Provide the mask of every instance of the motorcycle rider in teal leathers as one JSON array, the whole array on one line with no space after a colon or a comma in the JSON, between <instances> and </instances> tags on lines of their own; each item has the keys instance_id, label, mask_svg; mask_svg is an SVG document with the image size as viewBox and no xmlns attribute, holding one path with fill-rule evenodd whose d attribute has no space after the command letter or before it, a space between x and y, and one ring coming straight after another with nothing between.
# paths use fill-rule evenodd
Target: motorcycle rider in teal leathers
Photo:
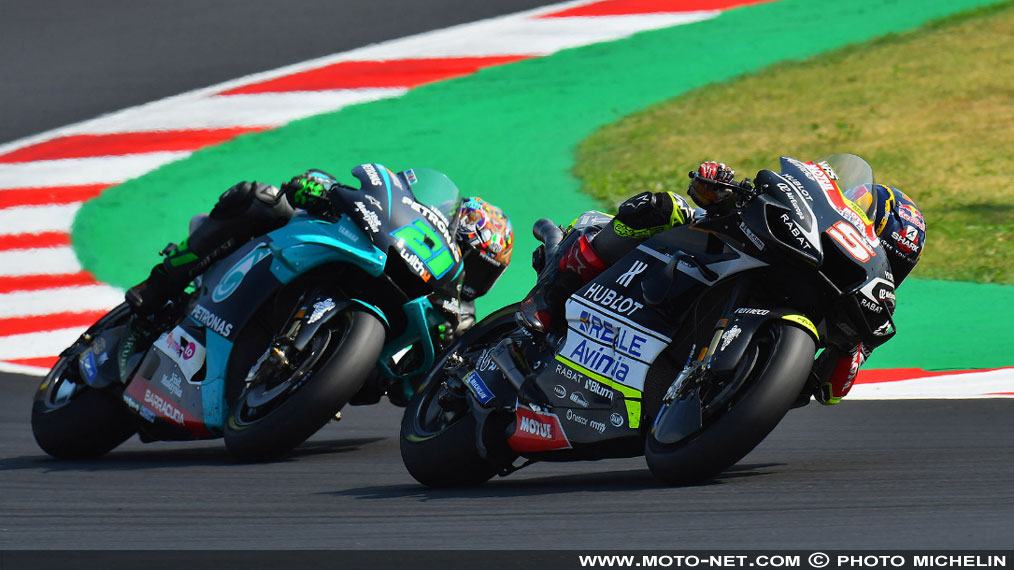
<instances>
[{"instance_id":1,"label":"motorcycle rider in teal leathers","mask_svg":"<svg viewBox=\"0 0 1014 570\"><path fill-rule=\"evenodd\" d=\"M179 244L170 244L161 252L165 259L153 268L148 278L128 290L125 297L135 314L147 316L157 313L172 297L182 292L187 285L216 261L224 257L254 237L284 226L299 208L319 217L332 213L332 204L329 198L331 189L340 184L335 177L321 170L309 170L279 187L259 182L240 182L223 193L209 215L197 217L191 223L191 234ZM474 299L488 292L506 269L510 261L513 245L513 230L510 222L501 209L477 197L463 199L458 212L458 229L456 237L464 262L464 276L459 300L434 299L458 333L466 329L475 322Z\"/></svg>"},{"instance_id":2,"label":"motorcycle rider in teal leathers","mask_svg":"<svg viewBox=\"0 0 1014 570\"><path fill-rule=\"evenodd\" d=\"M685 199L671 192L642 192L619 204L616 216L600 231L591 237L583 236L561 254L558 266L545 273L521 304L517 316L520 323L534 333L546 333L563 322L562 308L568 296L648 238L665 230L692 221L696 213ZM917 264L925 244L925 221L919 209L911 198L896 188L877 184L872 192L866 186L851 190L845 196L865 210L875 212L870 218L888 258L896 288ZM837 404L851 389L859 369L872 351L861 344L850 346L827 346L815 360L809 385L814 387L813 396L824 405ZM687 194L708 214L725 212L734 205L733 193L719 184L733 182L735 172L724 164L712 161L702 163L692 178ZM805 405L811 394L803 394L797 405Z\"/></svg>"}]
</instances>

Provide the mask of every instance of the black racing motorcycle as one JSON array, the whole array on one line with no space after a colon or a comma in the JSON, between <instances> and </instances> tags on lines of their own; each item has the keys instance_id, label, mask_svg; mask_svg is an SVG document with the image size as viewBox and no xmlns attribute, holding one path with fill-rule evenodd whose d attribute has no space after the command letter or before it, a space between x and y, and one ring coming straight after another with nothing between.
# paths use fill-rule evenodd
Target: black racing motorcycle
<instances>
[{"instance_id":1,"label":"black racing motorcycle","mask_svg":"<svg viewBox=\"0 0 1014 570\"><path fill-rule=\"evenodd\" d=\"M452 335L463 262L455 237L461 194L452 181L440 172L422 168L395 173L379 164L363 164L351 171L362 187L336 186L331 195L335 215L320 216L298 214L283 227L256 238L209 267L190 288L151 321L134 317L126 303L110 311L66 349L36 392L32 413L32 430L41 449L58 458L85 458L103 455L137 432L143 441L224 438L230 453L247 460L271 459L294 448L336 416L343 405L376 403L385 392L395 404L404 405Z\"/></svg>"},{"instance_id":2,"label":"black racing motorcycle","mask_svg":"<svg viewBox=\"0 0 1014 570\"><path fill-rule=\"evenodd\" d=\"M415 480L432 487L475 485L538 461L569 461L645 455L652 474L670 485L705 481L737 462L764 439L791 407L808 400L817 380L810 373L818 347L861 341L872 349L893 337L894 282L868 212L847 197L874 186L873 170L862 158L840 153L810 163L782 157L780 172L761 170L754 181L722 184L735 194L735 205L724 214L705 215L648 239L566 300L566 330L535 336L515 323L516 304L489 315L446 351L407 407L402 423L401 450L405 465ZM545 245L546 268L581 235L600 230L611 218L590 211L564 231L545 218L536 223L534 233Z\"/></svg>"}]
</instances>

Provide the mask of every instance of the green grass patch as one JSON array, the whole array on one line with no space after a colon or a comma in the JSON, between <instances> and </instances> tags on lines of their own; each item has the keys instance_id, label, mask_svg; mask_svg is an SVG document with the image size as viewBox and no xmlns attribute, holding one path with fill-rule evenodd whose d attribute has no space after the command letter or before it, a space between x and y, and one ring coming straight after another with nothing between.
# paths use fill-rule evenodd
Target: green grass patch
<instances>
[{"instance_id":1,"label":"green grass patch","mask_svg":"<svg viewBox=\"0 0 1014 570\"><path fill-rule=\"evenodd\" d=\"M1014 2L1005 2L932 22L914 31L891 35L798 62L782 63L727 82L705 86L635 114L600 130L579 145L575 171L588 193L605 204L615 204L634 193L646 190L686 191L687 173L704 160L717 159L736 169L739 176L753 176L759 169L776 168L780 154L808 160L836 152L851 152L866 158L873 166L879 182L897 186L917 200L928 222L928 246L914 277L1008 284L1014 283L1014 25Z\"/></svg>"}]
</instances>

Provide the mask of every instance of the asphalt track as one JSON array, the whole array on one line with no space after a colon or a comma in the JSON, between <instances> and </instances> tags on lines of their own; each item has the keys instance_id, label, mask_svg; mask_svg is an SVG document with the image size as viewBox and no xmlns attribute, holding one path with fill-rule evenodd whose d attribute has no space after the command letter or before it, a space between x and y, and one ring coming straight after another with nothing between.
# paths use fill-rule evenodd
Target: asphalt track
<instances>
[{"instance_id":1,"label":"asphalt track","mask_svg":"<svg viewBox=\"0 0 1014 570\"><path fill-rule=\"evenodd\" d=\"M287 460L266 464L239 464L230 459L220 441L142 444L133 439L102 460L63 463L46 457L34 444L29 424L31 394L38 379L0 374L0 549L89 549L112 548L201 549L523 549L850 548L875 549L924 548L1007 549L1014 541L1012 400L849 402L827 410L813 404L795 412L755 451L713 484L687 488L658 487L640 459L568 464L539 464L476 489L435 492L416 485L401 464L396 441L401 410L387 404L346 410L343 421L329 426ZM157 2L127 3L102 0L53 12L51 4L17 1L6 4L0 30L3 75L1 142L112 110L257 71L375 41L547 3L428 1L425 10L406 11L413 3L379 0L368 3L306 2L283 14L261 2L201 2L198 17L188 17L185 8L159 14Z\"/></svg>"},{"instance_id":2,"label":"asphalt track","mask_svg":"<svg viewBox=\"0 0 1014 570\"><path fill-rule=\"evenodd\" d=\"M401 464L397 438L401 409L388 404L346 409L343 420L332 423L286 460L265 464L234 463L220 441L140 444L135 438L100 460L56 461L37 449L28 423L34 379L3 377L0 381L0 549L413 549L801 549L1010 549L1014 524L1014 432L1008 428L1014 409L1012 400L846 402L831 409L812 404L792 412L764 443L714 483L686 488L660 487L639 458L567 464L539 463L475 489L431 491L415 483Z\"/></svg>"},{"instance_id":3,"label":"asphalt track","mask_svg":"<svg viewBox=\"0 0 1014 570\"><path fill-rule=\"evenodd\" d=\"M233 0L179 0L174 2L106 0L68 1L3 0L0 23L0 144L100 115L254 73L374 43L550 4L553 0L497 0L491 3L468 0L299 0L288 2Z\"/></svg>"}]
</instances>

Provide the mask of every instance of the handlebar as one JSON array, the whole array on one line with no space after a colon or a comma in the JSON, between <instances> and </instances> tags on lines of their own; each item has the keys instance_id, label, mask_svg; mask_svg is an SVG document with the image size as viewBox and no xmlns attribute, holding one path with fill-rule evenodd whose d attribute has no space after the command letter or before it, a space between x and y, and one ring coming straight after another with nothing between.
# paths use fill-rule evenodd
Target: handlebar
<instances>
[{"instance_id":1,"label":"handlebar","mask_svg":"<svg viewBox=\"0 0 1014 570\"><path fill-rule=\"evenodd\" d=\"M547 218L541 218L534 223L533 228L533 234L536 239L545 244L547 251L552 251L563 240L563 233L557 225L551 220Z\"/></svg>"},{"instance_id":2,"label":"handlebar","mask_svg":"<svg viewBox=\"0 0 1014 570\"><path fill-rule=\"evenodd\" d=\"M754 198L760 194L751 183L749 177L739 182L725 182L700 176L699 172L692 171L687 174L692 182L700 177L705 183L728 189L739 195L749 198Z\"/></svg>"}]
</instances>

